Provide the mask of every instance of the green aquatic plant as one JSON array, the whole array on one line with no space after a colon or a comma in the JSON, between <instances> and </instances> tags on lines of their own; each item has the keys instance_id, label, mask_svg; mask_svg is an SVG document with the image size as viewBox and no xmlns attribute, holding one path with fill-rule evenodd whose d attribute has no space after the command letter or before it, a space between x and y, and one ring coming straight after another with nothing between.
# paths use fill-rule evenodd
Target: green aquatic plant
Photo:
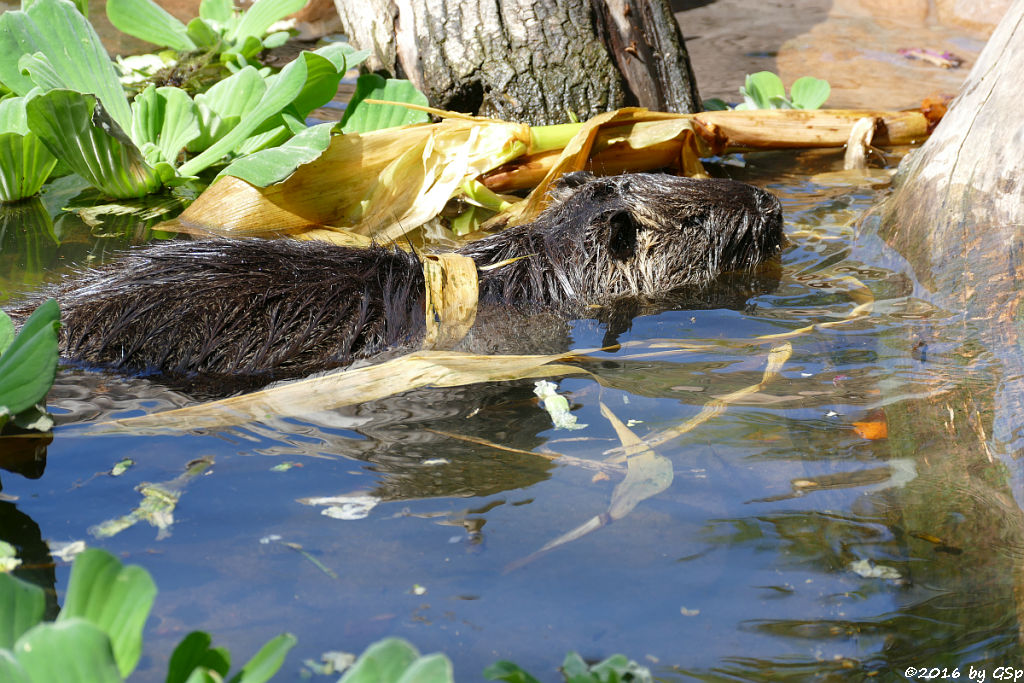
<instances>
[{"instance_id":1,"label":"green aquatic plant","mask_svg":"<svg viewBox=\"0 0 1024 683\"><path fill-rule=\"evenodd\" d=\"M280 46L290 37L289 31L266 32L275 22L303 8L309 0L256 0L247 11L240 12L234 8L232 0L201 0L199 14L186 25L151 0L108 0L106 7L107 16L113 25L121 31L153 44L168 47L181 53L198 52L207 53L232 70L247 66L262 50Z\"/></svg>"},{"instance_id":2,"label":"green aquatic plant","mask_svg":"<svg viewBox=\"0 0 1024 683\"><path fill-rule=\"evenodd\" d=\"M37 135L30 130L27 124L24 97L9 97L0 102L0 203L16 202L37 194L57 164L57 159L49 151Z\"/></svg>"},{"instance_id":3,"label":"green aquatic plant","mask_svg":"<svg viewBox=\"0 0 1024 683\"><path fill-rule=\"evenodd\" d=\"M738 110L795 109L813 110L820 108L827 100L831 91L830 84L824 80L806 76L797 79L793 84L787 97L783 82L774 72L762 71L747 75L744 86L739 89L744 101L731 109ZM731 107L721 99L714 98L704 101L705 108L709 110L725 110Z\"/></svg>"},{"instance_id":4,"label":"green aquatic plant","mask_svg":"<svg viewBox=\"0 0 1024 683\"><path fill-rule=\"evenodd\" d=\"M588 665L577 652L570 652L564 659L561 671L567 683L654 683L650 670L620 654L613 655L593 665ZM484 676L489 680L500 680L509 683L539 683L537 679L517 665L508 661L500 661L484 670Z\"/></svg>"},{"instance_id":5,"label":"green aquatic plant","mask_svg":"<svg viewBox=\"0 0 1024 683\"><path fill-rule=\"evenodd\" d=\"M147 87L129 103L115 68L92 26L68 0L37 0L25 10L5 12L0 18L0 83L24 101L24 122L12 108L8 132L33 134L53 156L105 194L115 198L134 198L189 181L212 166L229 164L234 158L279 145L307 130L305 119L312 110L331 100L345 71L365 59L366 55L341 42L303 53L277 74L267 75L248 65L194 98L176 87ZM310 156L309 148L326 149L331 124L323 124L323 130L305 135L302 145L293 145L270 160L275 165L267 177L283 179ZM41 167L32 173L34 182L42 173ZM23 193L35 186L25 180Z\"/></svg>"},{"instance_id":6,"label":"green aquatic plant","mask_svg":"<svg viewBox=\"0 0 1024 683\"><path fill-rule=\"evenodd\" d=\"M448 657L440 653L421 655L418 650L404 639L396 638L386 638L370 645L359 657L345 673L338 683L454 683L452 663Z\"/></svg>"},{"instance_id":7,"label":"green aquatic plant","mask_svg":"<svg viewBox=\"0 0 1024 683\"><path fill-rule=\"evenodd\" d=\"M99 549L88 549L75 558L63 607L55 622L43 621L45 599L43 589L4 573L0 573L0 679L6 683L119 683L135 669L142 652L142 633L157 592L150 574L138 565L125 566L110 553ZM295 643L294 635L283 634L272 639L229 680L230 655L224 648L211 648L212 638L204 632L193 632L183 639L170 658L166 682L171 683L203 683L228 680L234 683L264 683L272 678Z\"/></svg>"},{"instance_id":8,"label":"green aquatic plant","mask_svg":"<svg viewBox=\"0 0 1024 683\"><path fill-rule=\"evenodd\" d=\"M16 335L13 323L8 315L0 310L0 428L12 421L20 428L41 431L48 431L53 424L45 410L45 398L55 378L58 355L58 343L57 334L60 312L56 301L51 299L37 308Z\"/></svg>"}]
</instances>

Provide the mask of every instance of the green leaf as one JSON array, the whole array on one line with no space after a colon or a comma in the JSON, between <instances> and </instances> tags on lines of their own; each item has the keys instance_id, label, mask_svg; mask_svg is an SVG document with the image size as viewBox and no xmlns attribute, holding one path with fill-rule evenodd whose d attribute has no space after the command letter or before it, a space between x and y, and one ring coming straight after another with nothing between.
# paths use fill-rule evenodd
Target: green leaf
<instances>
[{"instance_id":1,"label":"green leaf","mask_svg":"<svg viewBox=\"0 0 1024 683\"><path fill-rule=\"evenodd\" d=\"M16 578L8 573L0 573L0 650L12 648L19 637L42 620L45 608L45 598L43 590L37 586Z\"/></svg>"},{"instance_id":2,"label":"green leaf","mask_svg":"<svg viewBox=\"0 0 1024 683\"><path fill-rule=\"evenodd\" d=\"M222 27L226 26L233 16L233 5L232 0L201 0L199 8L199 17L205 20L216 22Z\"/></svg>"},{"instance_id":3,"label":"green leaf","mask_svg":"<svg viewBox=\"0 0 1024 683\"><path fill-rule=\"evenodd\" d=\"M440 653L436 653L418 658L412 665L408 667L399 679L397 683L454 683L452 664L448 657Z\"/></svg>"},{"instance_id":4,"label":"green leaf","mask_svg":"<svg viewBox=\"0 0 1024 683\"><path fill-rule=\"evenodd\" d=\"M254 108L243 115L237 126L203 152L180 167L179 174L185 176L192 176L215 163L242 143L262 124L271 117L277 114L296 98L301 91L306 79L306 62L302 59L296 59L288 64L273 79L263 96Z\"/></svg>"},{"instance_id":5,"label":"green leaf","mask_svg":"<svg viewBox=\"0 0 1024 683\"><path fill-rule=\"evenodd\" d=\"M123 676L127 676L135 667L141 654L143 628L156 594L156 587L149 573L139 565L123 566L120 561L108 552L98 549L88 549L75 558L64 606L56 623L76 617L81 617L98 626L109 636L117 666Z\"/></svg>"},{"instance_id":6,"label":"green leaf","mask_svg":"<svg viewBox=\"0 0 1024 683\"><path fill-rule=\"evenodd\" d=\"M255 186L264 187L282 181L293 173L298 166L312 161L319 157L330 143L330 133L334 123L324 123L309 128L277 147L262 150L237 159L224 169L219 175L230 175L242 179Z\"/></svg>"},{"instance_id":7,"label":"green leaf","mask_svg":"<svg viewBox=\"0 0 1024 683\"><path fill-rule=\"evenodd\" d=\"M229 77L217 83L205 93L195 95L195 103L197 107L200 135L187 146L190 152L200 152L224 137L238 124L244 113L255 108L267 91L267 84L254 67L245 67Z\"/></svg>"},{"instance_id":8,"label":"green leaf","mask_svg":"<svg viewBox=\"0 0 1024 683\"><path fill-rule=\"evenodd\" d=\"M222 648L210 648L212 640L210 634L199 631L195 631L188 634L177 646L171 656L168 666L168 672L165 683L186 683L197 668L216 671L222 678L226 677L230 667L230 654Z\"/></svg>"},{"instance_id":9,"label":"green leaf","mask_svg":"<svg viewBox=\"0 0 1024 683\"><path fill-rule=\"evenodd\" d=\"M21 135L27 135L30 131L27 124L25 109L25 101L23 97L8 97L0 102L0 133L15 133Z\"/></svg>"},{"instance_id":10,"label":"green leaf","mask_svg":"<svg viewBox=\"0 0 1024 683\"><path fill-rule=\"evenodd\" d=\"M198 668L193 670L191 674L185 683L223 683L223 678L219 676L215 677L208 669L202 668Z\"/></svg>"},{"instance_id":11,"label":"green leaf","mask_svg":"<svg viewBox=\"0 0 1024 683\"><path fill-rule=\"evenodd\" d=\"M706 111L725 111L729 110L729 104L720 98L708 98L703 101L703 109Z\"/></svg>"},{"instance_id":12,"label":"green leaf","mask_svg":"<svg viewBox=\"0 0 1024 683\"><path fill-rule=\"evenodd\" d=\"M55 377L58 353L57 340L57 331L59 323L59 308L52 298L40 306L34 311L0 360L0 406L6 407L13 416L43 401Z\"/></svg>"},{"instance_id":13,"label":"green leaf","mask_svg":"<svg viewBox=\"0 0 1024 683\"><path fill-rule=\"evenodd\" d=\"M122 679L114 659L109 638L99 627L82 619L69 619L55 623L41 623L24 634L14 646L13 653L33 683L55 682L66 683L121 683Z\"/></svg>"},{"instance_id":14,"label":"green leaf","mask_svg":"<svg viewBox=\"0 0 1024 683\"><path fill-rule=\"evenodd\" d=\"M285 44L291 36L291 33L287 31L277 31L266 36L262 41L262 45L263 49L273 49L281 46Z\"/></svg>"},{"instance_id":15,"label":"green leaf","mask_svg":"<svg viewBox=\"0 0 1024 683\"><path fill-rule=\"evenodd\" d=\"M567 681L591 681L596 680L590 675L588 666L579 654L575 652L569 652L564 659L562 666L563 673Z\"/></svg>"},{"instance_id":16,"label":"green leaf","mask_svg":"<svg viewBox=\"0 0 1024 683\"><path fill-rule=\"evenodd\" d=\"M185 52L193 51L198 48L188 36L186 26L176 18L151 0L107 0L106 9L107 16L111 23L119 30L147 42Z\"/></svg>"},{"instance_id":17,"label":"green leaf","mask_svg":"<svg viewBox=\"0 0 1024 683\"><path fill-rule=\"evenodd\" d=\"M96 95L112 118L125 130L130 124L131 112L116 70L96 32L74 5L66 0L38 0L26 11L9 11L0 16L0 81L20 95L26 95L35 84L20 73L18 63L22 56L42 53L49 68L60 77L61 87Z\"/></svg>"},{"instance_id":18,"label":"green leaf","mask_svg":"<svg viewBox=\"0 0 1024 683\"><path fill-rule=\"evenodd\" d=\"M796 79L791 88L791 99L794 107L807 110L819 109L827 101L831 91L830 84L824 80L806 76Z\"/></svg>"},{"instance_id":19,"label":"green leaf","mask_svg":"<svg viewBox=\"0 0 1024 683\"><path fill-rule=\"evenodd\" d=\"M244 43L246 37L262 38L269 26L288 15L300 11L306 4L308 0L257 0L245 13L235 28L227 33L227 39L235 44Z\"/></svg>"},{"instance_id":20,"label":"green leaf","mask_svg":"<svg viewBox=\"0 0 1024 683\"><path fill-rule=\"evenodd\" d=\"M4 312L0 310L0 355L4 354L15 338L15 330L12 319ZM4 647L1 640L0 647Z\"/></svg>"},{"instance_id":21,"label":"green leaf","mask_svg":"<svg viewBox=\"0 0 1024 683\"><path fill-rule=\"evenodd\" d=\"M151 84L136 97L132 105L133 113L131 137L139 145L148 142L155 144L159 153L154 158L146 157L152 165L162 160L175 165L178 156L188 143L200 135L196 105L183 90L173 87L156 88Z\"/></svg>"},{"instance_id":22,"label":"green leaf","mask_svg":"<svg viewBox=\"0 0 1024 683\"><path fill-rule=\"evenodd\" d=\"M486 668L483 673L484 677L489 680L501 680L510 683L539 683L538 680L513 662L501 660Z\"/></svg>"},{"instance_id":23,"label":"green leaf","mask_svg":"<svg viewBox=\"0 0 1024 683\"><path fill-rule=\"evenodd\" d=\"M364 74L358 78L356 90L349 103L340 124L344 133L354 132L358 133L428 121L430 116L424 112L393 105L372 104L363 102L366 98L415 104L427 106L427 99L411 82L397 79L385 79L375 74Z\"/></svg>"},{"instance_id":24,"label":"green leaf","mask_svg":"<svg viewBox=\"0 0 1024 683\"><path fill-rule=\"evenodd\" d=\"M399 638L387 638L371 644L361 655L338 683L393 683L399 680L402 674L419 656L419 652L409 642Z\"/></svg>"},{"instance_id":25,"label":"green leaf","mask_svg":"<svg viewBox=\"0 0 1024 683\"><path fill-rule=\"evenodd\" d=\"M198 49L207 50L215 50L221 43L221 38L220 33L203 18L197 17L191 20L187 26L187 33L189 38L196 44Z\"/></svg>"},{"instance_id":26,"label":"green leaf","mask_svg":"<svg viewBox=\"0 0 1024 683\"><path fill-rule=\"evenodd\" d=\"M0 649L0 679L6 683L33 683L25 670L15 658L12 652L8 650Z\"/></svg>"},{"instance_id":27,"label":"green leaf","mask_svg":"<svg viewBox=\"0 0 1024 683\"><path fill-rule=\"evenodd\" d=\"M285 633L274 638L263 646L258 653L251 658L244 666L242 670L231 679L232 683L265 683L279 670L288 652L296 644L297 640L292 634Z\"/></svg>"},{"instance_id":28,"label":"green leaf","mask_svg":"<svg viewBox=\"0 0 1024 683\"><path fill-rule=\"evenodd\" d=\"M54 90L28 98L26 106L29 127L42 141L54 156L63 161L76 173L109 196L116 198L131 198L143 196L160 188L162 184L161 174L147 163L142 153L118 125L106 115L93 96L70 90Z\"/></svg>"},{"instance_id":29,"label":"green leaf","mask_svg":"<svg viewBox=\"0 0 1024 683\"><path fill-rule=\"evenodd\" d=\"M746 78L745 86L741 91L746 96L751 98L758 109L771 109L771 97L785 97L785 88L780 78L774 73L767 71L762 71L754 74L749 74Z\"/></svg>"},{"instance_id":30,"label":"green leaf","mask_svg":"<svg viewBox=\"0 0 1024 683\"><path fill-rule=\"evenodd\" d=\"M16 133L0 133L0 203L15 202L37 194L57 164L57 160L34 133L30 132L24 135Z\"/></svg>"},{"instance_id":31,"label":"green leaf","mask_svg":"<svg viewBox=\"0 0 1024 683\"><path fill-rule=\"evenodd\" d=\"M303 50L299 57L305 60L307 71L306 81L302 90L288 108L290 113L298 119L304 121L311 111L329 102L337 94L338 85L345 73L346 61L346 51L341 44L332 44L312 52Z\"/></svg>"}]
</instances>

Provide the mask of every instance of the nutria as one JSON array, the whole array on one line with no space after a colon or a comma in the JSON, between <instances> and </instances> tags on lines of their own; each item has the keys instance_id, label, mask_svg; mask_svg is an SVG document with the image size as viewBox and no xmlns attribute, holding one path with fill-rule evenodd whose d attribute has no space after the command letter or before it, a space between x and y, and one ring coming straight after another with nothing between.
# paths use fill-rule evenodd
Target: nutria
<instances>
[{"instance_id":1,"label":"nutria","mask_svg":"<svg viewBox=\"0 0 1024 683\"><path fill-rule=\"evenodd\" d=\"M200 379L207 390L223 379L228 392L346 365L393 348L418 347L424 335L424 277L417 253L379 246L366 249L345 248L317 242L215 239L154 244L65 282L55 292L63 310L62 349L66 357L91 364L156 375L163 381L188 388ZM647 173L601 178L573 172L554 185L549 206L535 221L465 245L460 251L481 266L524 256L500 268L479 271L480 308L498 307L566 320L591 315L594 308L626 297L658 298L682 287L704 286L723 272L750 269L778 250L783 239L781 207L773 194L730 180L700 180Z\"/></svg>"}]
</instances>

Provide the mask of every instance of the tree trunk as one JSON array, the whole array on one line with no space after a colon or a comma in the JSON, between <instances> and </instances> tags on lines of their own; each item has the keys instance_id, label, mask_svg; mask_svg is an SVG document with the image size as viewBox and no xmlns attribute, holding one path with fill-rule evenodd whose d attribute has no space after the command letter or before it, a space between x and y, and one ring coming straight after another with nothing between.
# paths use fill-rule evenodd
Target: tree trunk
<instances>
[{"instance_id":1,"label":"tree trunk","mask_svg":"<svg viewBox=\"0 0 1024 683\"><path fill-rule=\"evenodd\" d=\"M582 120L618 107L637 105L663 111L698 112L700 100L683 39L666 0L468 0L459 3L440 0L335 0L342 24L353 45L373 52L368 67L412 80L426 95L433 106L534 124L560 123L569 120L570 112Z\"/></svg>"},{"instance_id":2,"label":"tree trunk","mask_svg":"<svg viewBox=\"0 0 1024 683\"><path fill-rule=\"evenodd\" d=\"M1024 315L1024 132L1024 117L1020 104L1020 76L1024 71L1024 0L1017 0L1007 11L950 108L928 141L905 159L898 175L895 192L882 208L880 235L903 255L934 303L962 317L963 341L980 340L1002 363L1004 381L997 409L1000 414L995 429L1013 454L1024 450L1024 422L1020 418L1024 404L1024 338L1020 331Z\"/></svg>"}]
</instances>

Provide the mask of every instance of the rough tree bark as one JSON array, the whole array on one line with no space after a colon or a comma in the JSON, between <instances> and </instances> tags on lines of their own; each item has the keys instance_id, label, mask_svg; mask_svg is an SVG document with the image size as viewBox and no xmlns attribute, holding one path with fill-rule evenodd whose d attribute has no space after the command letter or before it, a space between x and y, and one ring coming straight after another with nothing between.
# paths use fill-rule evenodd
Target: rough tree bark
<instances>
[{"instance_id":1,"label":"rough tree bark","mask_svg":"<svg viewBox=\"0 0 1024 683\"><path fill-rule=\"evenodd\" d=\"M936 305L961 315L964 339L979 339L1003 364L1004 382L1000 408L1012 411L1024 406L1024 337L1021 326L1024 319L1024 116L1020 104L1020 76L1024 71L1024 0L1015 0L996 29L944 118L925 144L903 162L894 193L882 209L880 235L904 256ZM997 426L1016 453L1024 447L1024 421L1017 416Z\"/></svg>"},{"instance_id":2,"label":"rough tree bark","mask_svg":"<svg viewBox=\"0 0 1024 683\"><path fill-rule=\"evenodd\" d=\"M566 122L570 112L582 119L622 106L637 105L663 111L698 112L700 99L681 33L666 0L359 0L334 0L345 32L356 47L373 51L368 67L412 80L436 107L537 124Z\"/></svg>"}]
</instances>

